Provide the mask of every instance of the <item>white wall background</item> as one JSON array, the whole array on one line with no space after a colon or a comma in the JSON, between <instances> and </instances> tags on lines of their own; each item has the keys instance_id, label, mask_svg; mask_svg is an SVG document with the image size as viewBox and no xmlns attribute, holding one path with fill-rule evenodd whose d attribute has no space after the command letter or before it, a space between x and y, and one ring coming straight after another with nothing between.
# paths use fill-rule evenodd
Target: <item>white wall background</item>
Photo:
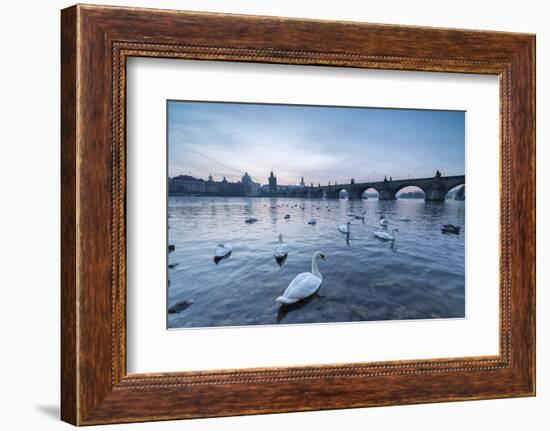
<instances>
[{"instance_id":1,"label":"white wall background","mask_svg":"<svg viewBox=\"0 0 550 431\"><path fill-rule=\"evenodd\" d=\"M71 5L69 1L51 0L45 2L35 1L3 2L0 18L2 61L0 69L0 189L1 193L0 226L0 319L1 325L0 382L1 428L11 430L26 429L59 430L71 428L57 419L59 407L59 218L59 91L59 9ZM550 128L545 120L550 117L549 66L550 39L549 14L545 2L533 0L485 2L466 0L460 2L422 1L362 2L349 0L331 1L267 0L254 2L242 0L135 0L103 1L107 4L357 21L527 32L537 33L537 59L538 221L538 385L538 397L532 398L272 415L98 427L94 429L177 430L272 430L304 428L322 430L346 429L465 430L487 427L503 431L521 429L544 430L550 422L550 368L549 315L550 297L543 289L550 281L550 272L543 265L550 260L550 229L543 221L550 218L550 200L544 186L550 184L550 151L546 145Z\"/></svg>"}]
</instances>

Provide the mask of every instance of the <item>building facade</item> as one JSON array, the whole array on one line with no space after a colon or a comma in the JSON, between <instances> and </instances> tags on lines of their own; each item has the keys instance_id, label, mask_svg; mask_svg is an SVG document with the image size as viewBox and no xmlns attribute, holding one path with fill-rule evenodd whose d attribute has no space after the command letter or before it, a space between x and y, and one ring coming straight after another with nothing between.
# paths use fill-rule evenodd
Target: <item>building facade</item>
<instances>
[{"instance_id":1,"label":"building facade","mask_svg":"<svg viewBox=\"0 0 550 431\"><path fill-rule=\"evenodd\" d=\"M241 182L228 182L225 177L220 181L215 181L211 174L208 176L208 180L194 177L190 175L181 175L174 177L168 179L168 195L173 196L257 196L262 195L261 185L253 181L246 172Z\"/></svg>"},{"instance_id":2,"label":"building facade","mask_svg":"<svg viewBox=\"0 0 550 431\"><path fill-rule=\"evenodd\" d=\"M188 175L179 175L168 180L168 194L172 196L198 196L207 195L230 196L245 196L244 188L242 183L229 183L225 177L220 181L215 181L210 175L208 181Z\"/></svg>"},{"instance_id":3,"label":"building facade","mask_svg":"<svg viewBox=\"0 0 550 431\"><path fill-rule=\"evenodd\" d=\"M302 176L300 185L278 185L276 176L272 170L268 179L268 184L262 185L254 181L252 177L246 171L239 182L229 182L225 177L220 181L216 181L211 174L207 180L189 175L179 175L168 179L168 195L173 196L275 196L279 193L287 193L291 191L304 191L307 187Z\"/></svg>"},{"instance_id":4,"label":"building facade","mask_svg":"<svg viewBox=\"0 0 550 431\"><path fill-rule=\"evenodd\" d=\"M256 196L260 195L261 191L261 184L259 183L254 182L250 176L246 171L242 178L241 182L243 186L245 195L248 196Z\"/></svg>"}]
</instances>

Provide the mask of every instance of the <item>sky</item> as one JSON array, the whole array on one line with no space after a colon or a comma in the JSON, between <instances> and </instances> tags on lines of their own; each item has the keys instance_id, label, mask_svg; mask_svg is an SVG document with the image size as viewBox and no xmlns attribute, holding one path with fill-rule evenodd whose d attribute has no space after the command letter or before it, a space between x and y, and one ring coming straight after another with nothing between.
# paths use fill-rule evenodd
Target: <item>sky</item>
<instances>
[{"instance_id":1,"label":"sky","mask_svg":"<svg viewBox=\"0 0 550 431\"><path fill-rule=\"evenodd\" d=\"M279 184L298 184L303 175L306 184L348 183L352 177L358 182L383 180L384 176L396 179L432 177L438 169L443 175L463 175L465 171L465 112L459 111L359 108L316 106L168 101L168 173L170 177L185 174L206 179L211 173L216 181L226 176L229 181L238 181L246 171L255 181L266 185L270 171L274 171Z\"/></svg>"}]
</instances>

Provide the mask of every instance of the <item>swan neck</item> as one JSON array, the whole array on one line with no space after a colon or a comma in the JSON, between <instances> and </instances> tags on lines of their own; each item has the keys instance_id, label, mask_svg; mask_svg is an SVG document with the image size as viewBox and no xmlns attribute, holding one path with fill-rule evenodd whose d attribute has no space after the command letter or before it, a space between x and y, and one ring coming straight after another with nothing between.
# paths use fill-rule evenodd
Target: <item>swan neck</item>
<instances>
[{"instance_id":1,"label":"swan neck","mask_svg":"<svg viewBox=\"0 0 550 431\"><path fill-rule=\"evenodd\" d=\"M319 271L318 267L318 263L317 254L314 254L313 258L312 256L312 274L318 277L321 277L321 273Z\"/></svg>"}]
</instances>

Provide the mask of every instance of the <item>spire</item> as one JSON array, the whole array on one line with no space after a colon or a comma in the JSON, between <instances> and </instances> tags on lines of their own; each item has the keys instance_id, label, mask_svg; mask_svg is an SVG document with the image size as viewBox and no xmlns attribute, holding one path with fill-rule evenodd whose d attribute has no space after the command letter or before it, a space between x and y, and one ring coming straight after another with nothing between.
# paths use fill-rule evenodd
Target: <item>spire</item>
<instances>
[{"instance_id":1,"label":"spire","mask_svg":"<svg viewBox=\"0 0 550 431\"><path fill-rule=\"evenodd\" d=\"M272 170L268 179L269 185L269 189L270 193L276 193L277 191L277 179L274 174Z\"/></svg>"}]
</instances>

